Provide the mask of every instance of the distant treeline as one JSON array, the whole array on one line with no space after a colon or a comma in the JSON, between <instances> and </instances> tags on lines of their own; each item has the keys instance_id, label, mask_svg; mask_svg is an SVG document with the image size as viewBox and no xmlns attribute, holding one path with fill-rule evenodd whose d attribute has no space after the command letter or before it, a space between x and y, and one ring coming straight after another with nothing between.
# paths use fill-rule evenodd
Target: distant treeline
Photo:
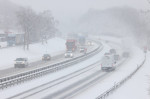
<instances>
[{"instance_id":1,"label":"distant treeline","mask_svg":"<svg viewBox=\"0 0 150 99\"><path fill-rule=\"evenodd\" d=\"M96 35L102 34L111 35L115 35L120 37L121 36L126 37L124 36L134 37L137 41L139 43L142 45L146 44L146 43L150 36L150 27L149 29L150 23L150 12L144 13L143 12L133 8L126 6L124 7L116 7L103 10L93 9L91 9L81 17L77 25L77 30L85 33L94 34L98 34Z\"/></svg>"}]
</instances>

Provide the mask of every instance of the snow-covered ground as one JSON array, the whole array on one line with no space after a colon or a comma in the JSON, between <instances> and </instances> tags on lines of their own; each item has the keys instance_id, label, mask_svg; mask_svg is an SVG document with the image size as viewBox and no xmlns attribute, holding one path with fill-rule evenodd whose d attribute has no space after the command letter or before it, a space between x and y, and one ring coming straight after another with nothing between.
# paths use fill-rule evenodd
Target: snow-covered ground
<instances>
[{"instance_id":1,"label":"snow-covered ground","mask_svg":"<svg viewBox=\"0 0 150 99\"><path fill-rule=\"evenodd\" d=\"M38 79L33 80L19 85L15 86L2 90L0 90L0 99L5 99L9 97L25 91L33 88L46 83L54 80L69 74L73 72L77 71L90 65L100 60L103 56L105 52L109 51L110 47L106 45L105 45L104 49L98 54L80 63L74 65L70 67L54 73L47 75ZM97 68L98 70L101 68Z\"/></svg>"},{"instance_id":2,"label":"snow-covered ground","mask_svg":"<svg viewBox=\"0 0 150 99\"><path fill-rule=\"evenodd\" d=\"M135 76L134 76L121 87L117 90L111 95L107 98L110 99L150 99L150 95L148 89L149 91L150 85L150 52L148 52L147 55L147 59L145 63L141 69L137 72Z\"/></svg>"},{"instance_id":3,"label":"snow-covered ground","mask_svg":"<svg viewBox=\"0 0 150 99\"><path fill-rule=\"evenodd\" d=\"M110 41L114 43L121 44L122 42L122 38L118 38L111 36L107 36L103 35L97 36L98 35L94 36L96 35L90 35L91 40L92 39L95 38L97 40L101 40L101 41L105 40L106 41Z\"/></svg>"},{"instance_id":4,"label":"snow-covered ground","mask_svg":"<svg viewBox=\"0 0 150 99\"><path fill-rule=\"evenodd\" d=\"M141 64L144 59L144 54L142 50L135 46L133 47L132 48L132 54L131 54L129 59L126 61L127 62L118 68L118 69L111 73L105 78L98 82L96 82L96 84L91 86L90 88L81 92L76 96L71 99L88 99L95 98L104 92L109 89L116 83L120 81L126 77L137 68L138 65ZM148 53L147 58L147 59L144 65L137 73L137 74L127 81L127 83L123 84L124 85L118 88L121 88L116 90L118 91L116 91L106 98L111 99L149 99L150 97L150 95L148 95L148 90L150 87L150 79L149 81L150 74L149 69L150 71L150 65L149 67L150 61L150 53ZM109 38L106 38L110 41L113 39ZM115 42L117 41L116 39Z\"/></svg>"},{"instance_id":5,"label":"snow-covered ground","mask_svg":"<svg viewBox=\"0 0 150 99\"><path fill-rule=\"evenodd\" d=\"M101 80L97 82L95 82L95 84L91 86L87 89L86 90L82 90L78 95L71 98L74 99L91 99L95 98L107 90L115 84L123 79L136 69L138 65L142 62L144 58L144 54L142 50L135 46L133 46L132 49L132 51L128 60L114 71L114 72L109 73L106 77ZM150 82L149 78L147 77L150 77L150 71L149 73L150 68L149 63L150 65L150 51L147 55L147 59L143 67L130 79L122 86L109 96L106 98L111 99L149 99L148 90L150 86L149 82ZM60 77L68 74L76 70L80 70L82 68L95 62L100 59L105 52L109 51L110 47L106 44L103 52L99 54L98 54L92 58L85 61L81 63L74 65L74 66L60 71L38 79L31 81L25 83L20 85L16 86L3 90L0 91L0 98L4 99L5 98L24 91L50 81ZM108 39L111 41L115 42L115 47L118 41L118 39L110 38L111 37L107 38L107 37L104 39ZM119 45L121 44L119 43L118 43Z\"/></svg>"},{"instance_id":6,"label":"snow-covered ground","mask_svg":"<svg viewBox=\"0 0 150 99\"><path fill-rule=\"evenodd\" d=\"M41 42L36 44L32 44L30 45L30 49L28 52L27 50L25 51L23 50L23 46L12 47L3 49L0 49L0 70L2 70L8 68L13 67L14 61L16 58L20 57L24 57L28 58L29 62L33 62L41 59L41 58L44 53L48 53L52 55L50 56L54 56L59 54L64 53L65 49L65 40L60 38L59 38L55 37L57 38L53 38L49 40L48 39L48 43L43 45L42 46Z\"/></svg>"},{"instance_id":7,"label":"snow-covered ground","mask_svg":"<svg viewBox=\"0 0 150 99\"><path fill-rule=\"evenodd\" d=\"M97 83L89 88L90 89L85 90L73 98L74 99L91 99L91 97L95 98L104 92L109 89L116 83L120 81L130 74L133 71L137 68L137 65L141 63L144 58L143 52L141 52L141 50L136 48L133 50L135 50L134 52L128 60L114 71L114 72L109 73L108 76L107 76L103 79L97 82L95 82ZM123 99L121 98L114 98L117 99ZM135 90L137 90L136 88ZM127 97L126 99L128 99Z\"/></svg>"}]
</instances>

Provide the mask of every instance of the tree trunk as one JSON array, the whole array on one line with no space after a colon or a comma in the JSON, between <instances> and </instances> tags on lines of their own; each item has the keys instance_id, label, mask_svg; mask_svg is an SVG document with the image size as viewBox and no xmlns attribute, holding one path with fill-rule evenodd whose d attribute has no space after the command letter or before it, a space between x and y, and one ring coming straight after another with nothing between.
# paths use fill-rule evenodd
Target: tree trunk
<instances>
[{"instance_id":1,"label":"tree trunk","mask_svg":"<svg viewBox=\"0 0 150 99\"><path fill-rule=\"evenodd\" d=\"M27 34L27 50L29 50L30 38L29 39L30 35L29 37L29 31Z\"/></svg>"},{"instance_id":2,"label":"tree trunk","mask_svg":"<svg viewBox=\"0 0 150 99\"><path fill-rule=\"evenodd\" d=\"M24 35L24 43L23 48L25 51L26 39L26 32Z\"/></svg>"}]
</instances>

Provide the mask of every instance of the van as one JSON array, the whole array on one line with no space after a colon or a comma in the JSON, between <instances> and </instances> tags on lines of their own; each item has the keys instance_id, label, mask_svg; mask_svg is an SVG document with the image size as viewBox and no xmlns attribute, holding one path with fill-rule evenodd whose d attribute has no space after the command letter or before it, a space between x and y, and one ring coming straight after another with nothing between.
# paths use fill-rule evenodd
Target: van
<instances>
[{"instance_id":1,"label":"van","mask_svg":"<svg viewBox=\"0 0 150 99\"><path fill-rule=\"evenodd\" d=\"M104 56L102 60L101 69L101 70L106 71L110 71L115 70L115 66L116 62L114 59L114 56L112 55L110 56Z\"/></svg>"}]
</instances>

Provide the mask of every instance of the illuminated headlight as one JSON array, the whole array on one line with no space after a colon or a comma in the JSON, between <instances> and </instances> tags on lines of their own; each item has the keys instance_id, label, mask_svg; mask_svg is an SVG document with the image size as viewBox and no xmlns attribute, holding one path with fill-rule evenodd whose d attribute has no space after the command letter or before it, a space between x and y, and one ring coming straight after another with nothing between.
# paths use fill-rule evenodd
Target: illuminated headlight
<instances>
[{"instance_id":1,"label":"illuminated headlight","mask_svg":"<svg viewBox=\"0 0 150 99\"><path fill-rule=\"evenodd\" d=\"M73 56L73 54L70 54L70 56Z\"/></svg>"},{"instance_id":2,"label":"illuminated headlight","mask_svg":"<svg viewBox=\"0 0 150 99\"><path fill-rule=\"evenodd\" d=\"M23 65L25 62L22 62Z\"/></svg>"},{"instance_id":3,"label":"illuminated headlight","mask_svg":"<svg viewBox=\"0 0 150 99\"><path fill-rule=\"evenodd\" d=\"M64 55L67 56L67 54Z\"/></svg>"}]
</instances>

